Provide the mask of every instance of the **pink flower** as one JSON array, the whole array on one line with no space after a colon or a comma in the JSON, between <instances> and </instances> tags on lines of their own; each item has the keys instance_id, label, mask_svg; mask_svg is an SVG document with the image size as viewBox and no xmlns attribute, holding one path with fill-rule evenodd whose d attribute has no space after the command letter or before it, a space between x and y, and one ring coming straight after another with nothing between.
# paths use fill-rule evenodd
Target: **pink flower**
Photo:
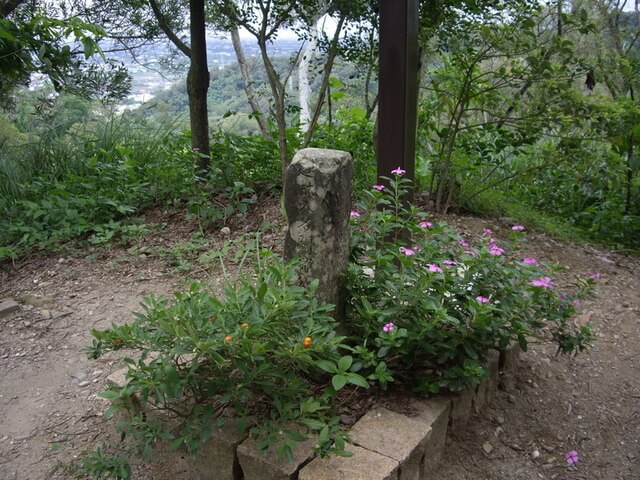
<instances>
[{"instance_id":1,"label":"pink flower","mask_svg":"<svg viewBox=\"0 0 640 480\"><path fill-rule=\"evenodd\" d=\"M469 243L464 240L461 240L458 242L460 246L465 247L469 247Z\"/></svg>"},{"instance_id":2,"label":"pink flower","mask_svg":"<svg viewBox=\"0 0 640 480\"><path fill-rule=\"evenodd\" d=\"M590 276L590 278L596 280L601 278L601 275L598 273L591 273Z\"/></svg>"},{"instance_id":3,"label":"pink flower","mask_svg":"<svg viewBox=\"0 0 640 480\"><path fill-rule=\"evenodd\" d=\"M579 460L579 456L578 452L574 450L567 453L566 453L565 457L568 464L571 465L576 464Z\"/></svg>"},{"instance_id":4,"label":"pink flower","mask_svg":"<svg viewBox=\"0 0 640 480\"><path fill-rule=\"evenodd\" d=\"M544 276L546 277L541 277L532 281L531 284L534 286L542 287L547 288L553 288L554 286L553 282L551 278Z\"/></svg>"},{"instance_id":5,"label":"pink flower","mask_svg":"<svg viewBox=\"0 0 640 480\"><path fill-rule=\"evenodd\" d=\"M529 257L523 259L523 263L531 265L535 265L539 263L538 262L537 259Z\"/></svg>"},{"instance_id":6,"label":"pink flower","mask_svg":"<svg viewBox=\"0 0 640 480\"><path fill-rule=\"evenodd\" d=\"M407 256L412 256L416 254L415 250L403 247L400 247L400 251L406 255Z\"/></svg>"},{"instance_id":7,"label":"pink flower","mask_svg":"<svg viewBox=\"0 0 640 480\"><path fill-rule=\"evenodd\" d=\"M489 298L480 295L476 297L476 300L481 303L488 303L490 301Z\"/></svg>"},{"instance_id":8,"label":"pink flower","mask_svg":"<svg viewBox=\"0 0 640 480\"><path fill-rule=\"evenodd\" d=\"M489 252L491 255L500 256L500 255L504 254L504 249L503 249L499 247L494 244L495 245L492 245L489 251Z\"/></svg>"},{"instance_id":9,"label":"pink flower","mask_svg":"<svg viewBox=\"0 0 640 480\"><path fill-rule=\"evenodd\" d=\"M397 175L402 175L406 173L406 170L403 169L399 167L391 171L392 174Z\"/></svg>"},{"instance_id":10,"label":"pink flower","mask_svg":"<svg viewBox=\"0 0 640 480\"><path fill-rule=\"evenodd\" d=\"M386 324L382 327L383 332L387 333L391 331L395 328L395 325L392 323L390 322Z\"/></svg>"},{"instance_id":11,"label":"pink flower","mask_svg":"<svg viewBox=\"0 0 640 480\"><path fill-rule=\"evenodd\" d=\"M427 221L423 221L419 223L419 226L422 228L431 228L432 226L432 222Z\"/></svg>"},{"instance_id":12,"label":"pink flower","mask_svg":"<svg viewBox=\"0 0 640 480\"><path fill-rule=\"evenodd\" d=\"M575 299L571 302L573 306L577 308L578 307L581 305L581 301L577 299Z\"/></svg>"},{"instance_id":13,"label":"pink flower","mask_svg":"<svg viewBox=\"0 0 640 480\"><path fill-rule=\"evenodd\" d=\"M376 190L381 191L385 189L385 186L383 185L375 185L372 187Z\"/></svg>"},{"instance_id":14,"label":"pink flower","mask_svg":"<svg viewBox=\"0 0 640 480\"><path fill-rule=\"evenodd\" d=\"M354 210L350 212L350 217L355 218L360 217L361 215L361 213L357 211Z\"/></svg>"},{"instance_id":15,"label":"pink flower","mask_svg":"<svg viewBox=\"0 0 640 480\"><path fill-rule=\"evenodd\" d=\"M430 272L436 273L440 273L444 271L438 266L434 264L427 264L428 267Z\"/></svg>"},{"instance_id":16,"label":"pink flower","mask_svg":"<svg viewBox=\"0 0 640 480\"><path fill-rule=\"evenodd\" d=\"M462 252L473 257L476 257L477 255L478 254L474 251L469 250L465 250Z\"/></svg>"},{"instance_id":17,"label":"pink flower","mask_svg":"<svg viewBox=\"0 0 640 480\"><path fill-rule=\"evenodd\" d=\"M524 231L525 229L526 228L522 225L515 225L511 227L512 231Z\"/></svg>"},{"instance_id":18,"label":"pink flower","mask_svg":"<svg viewBox=\"0 0 640 480\"><path fill-rule=\"evenodd\" d=\"M457 264L457 262L447 259L448 260L444 260L443 263L445 265L448 267L450 267Z\"/></svg>"},{"instance_id":19,"label":"pink flower","mask_svg":"<svg viewBox=\"0 0 640 480\"><path fill-rule=\"evenodd\" d=\"M482 232L484 236L489 236L493 235L494 232L490 229L485 228Z\"/></svg>"}]
</instances>

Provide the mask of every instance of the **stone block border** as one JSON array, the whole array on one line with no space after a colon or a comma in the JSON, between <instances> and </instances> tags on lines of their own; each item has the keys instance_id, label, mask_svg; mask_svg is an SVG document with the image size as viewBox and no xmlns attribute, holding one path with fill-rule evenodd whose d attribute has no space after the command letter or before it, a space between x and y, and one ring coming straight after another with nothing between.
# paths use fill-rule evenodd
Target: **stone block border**
<instances>
[{"instance_id":1,"label":"stone block border","mask_svg":"<svg viewBox=\"0 0 640 480\"><path fill-rule=\"evenodd\" d=\"M459 430L469 419L473 411L479 413L483 407L495 399L499 383L509 381L515 371L520 351L516 344L500 352L491 352L486 367L490 376L474 388L455 395L443 396L425 400L414 400L411 406L417 415L410 416L399 414L382 407L376 407L364 415L350 430L351 445L346 446L352 457L313 458L315 442L312 438L299 444L295 450L293 464L278 457L274 451L263 452L258 449L255 440L240 432L232 419L226 423L224 428L215 430L211 439L204 444L196 457L191 457L190 468L184 479L215 480L332 480L338 478L348 480L436 480L432 473L437 466L443 453L447 434ZM107 377L107 381L115 387L124 387L126 380L123 368ZM138 404L133 398L132 405Z\"/></svg>"}]
</instances>

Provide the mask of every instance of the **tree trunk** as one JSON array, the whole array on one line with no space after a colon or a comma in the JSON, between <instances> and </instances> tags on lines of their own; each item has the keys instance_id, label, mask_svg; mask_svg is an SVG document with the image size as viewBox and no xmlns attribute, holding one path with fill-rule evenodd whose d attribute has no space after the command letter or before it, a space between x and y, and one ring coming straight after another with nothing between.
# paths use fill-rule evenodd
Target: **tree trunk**
<instances>
[{"instance_id":1,"label":"tree trunk","mask_svg":"<svg viewBox=\"0 0 640 480\"><path fill-rule=\"evenodd\" d=\"M192 137L191 141L192 149L198 153L198 159L196 164L197 176L203 178L208 174L210 165L209 134L207 100L207 93L209 85L209 74L207 62L205 16L205 5L204 0L190 0L190 23L191 49L190 66L187 81L187 87L189 100L190 122Z\"/></svg>"},{"instance_id":2,"label":"tree trunk","mask_svg":"<svg viewBox=\"0 0 640 480\"><path fill-rule=\"evenodd\" d=\"M318 23L321 17L320 15L315 15L312 20L311 30L310 32L311 38L306 47L301 59L298 67L299 89L300 117L300 130L305 133L308 131L311 118L311 110L310 106L311 88L309 78L309 68L313 57L317 48L318 42Z\"/></svg>"},{"instance_id":3,"label":"tree trunk","mask_svg":"<svg viewBox=\"0 0 640 480\"><path fill-rule=\"evenodd\" d=\"M247 64L239 34L238 26L231 28L231 38L245 86L244 89L253 115L257 122L263 137L268 140L272 140L265 117L259 104L257 98L253 83Z\"/></svg>"},{"instance_id":4,"label":"tree trunk","mask_svg":"<svg viewBox=\"0 0 640 480\"><path fill-rule=\"evenodd\" d=\"M288 152L288 145L286 133L286 122L285 101L286 89L268 55L267 43L267 39L263 31L258 39L258 43L261 53L261 55L274 100L276 122L278 127L278 139L282 176L283 180L289 163Z\"/></svg>"}]
</instances>

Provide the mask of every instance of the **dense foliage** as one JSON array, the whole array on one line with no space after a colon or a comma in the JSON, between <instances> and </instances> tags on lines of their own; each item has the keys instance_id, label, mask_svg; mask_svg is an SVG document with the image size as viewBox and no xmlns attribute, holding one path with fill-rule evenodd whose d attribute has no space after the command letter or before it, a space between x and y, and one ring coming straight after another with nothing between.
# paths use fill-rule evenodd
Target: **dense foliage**
<instances>
[{"instance_id":1,"label":"dense foliage","mask_svg":"<svg viewBox=\"0 0 640 480\"><path fill-rule=\"evenodd\" d=\"M172 303L166 298L148 298L134 322L91 333L95 338L89 355L96 358L109 350L137 351L135 358L128 358L127 385L105 391L102 396L115 402L109 413L128 408L130 417L119 426L149 458L157 440L171 441L174 449L184 444L193 454L211 434L211 429L229 419L224 411L245 420L261 449L276 445L282 455L291 458L295 443L316 434L318 452L344 454L344 440L340 425L341 389L347 388L388 388L390 384L401 384L420 394L462 390L475 385L487 375L482 363L489 351L517 342L526 350L527 338L547 328L557 342L559 353L572 354L585 349L593 339L589 325L570 321L581 299L588 295L595 279L577 279L576 285L558 290L547 268L534 258L518 258L517 246L493 238L487 230L480 244L474 245L443 224L427 221L425 215L402 201L408 183L398 169L388 188L375 187L369 198L370 210L353 211L354 228L352 259L348 270L349 312L342 328L330 315L334 306L320 304L314 295L318 280L305 287L295 285L295 263L283 265L256 245L256 274L229 285L219 298L199 284L192 284L188 291L177 293ZM514 225L511 235L519 240L525 227Z\"/></svg>"}]
</instances>

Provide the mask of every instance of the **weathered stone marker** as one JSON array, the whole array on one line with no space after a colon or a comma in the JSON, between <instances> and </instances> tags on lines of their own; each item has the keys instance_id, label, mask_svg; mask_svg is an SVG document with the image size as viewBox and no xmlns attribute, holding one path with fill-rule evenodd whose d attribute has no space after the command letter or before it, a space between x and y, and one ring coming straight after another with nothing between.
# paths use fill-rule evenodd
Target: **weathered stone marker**
<instances>
[{"instance_id":1,"label":"weathered stone marker","mask_svg":"<svg viewBox=\"0 0 640 480\"><path fill-rule=\"evenodd\" d=\"M286 172L285 179L285 208L289 225L285 240L284 258L288 261L296 257L302 259L298 271L300 285L307 285L315 278L320 282L317 294L318 299L336 305L336 317L342 321L344 315L345 289L345 279L349 250L349 233L348 229L351 206L353 162L350 154L342 151L308 148L299 151L294 157Z\"/></svg>"}]
</instances>

